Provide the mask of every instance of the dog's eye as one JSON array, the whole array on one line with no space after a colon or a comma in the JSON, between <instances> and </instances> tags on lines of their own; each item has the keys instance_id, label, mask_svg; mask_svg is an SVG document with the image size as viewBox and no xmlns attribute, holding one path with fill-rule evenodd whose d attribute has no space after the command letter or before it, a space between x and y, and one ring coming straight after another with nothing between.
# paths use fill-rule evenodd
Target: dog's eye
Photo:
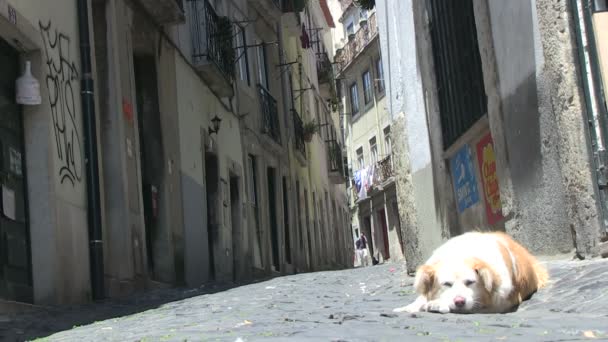
<instances>
[{"instance_id":1,"label":"dog's eye","mask_svg":"<svg viewBox=\"0 0 608 342\"><path fill-rule=\"evenodd\" d=\"M452 282L445 282L444 281L443 286L448 287L452 287L453 283L452 285Z\"/></svg>"},{"instance_id":2,"label":"dog's eye","mask_svg":"<svg viewBox=\"0 0 608 342\"><path fill-rule=\"evenodd\" d=\"M465 285L468 286L469 286L475 283L475 281L473 280L467 280L466 282L465 280Z\"/></svg>"}]
</instances>

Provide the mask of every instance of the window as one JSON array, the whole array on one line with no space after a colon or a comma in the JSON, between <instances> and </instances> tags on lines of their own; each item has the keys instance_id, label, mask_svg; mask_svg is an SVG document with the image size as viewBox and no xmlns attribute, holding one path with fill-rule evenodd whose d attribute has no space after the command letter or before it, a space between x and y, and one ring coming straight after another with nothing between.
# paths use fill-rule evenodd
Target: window
<instances>
[{"instance_id":1,"label":"window","mask_svg":"<svg viewBox=\"0 0 608 342\"><path fill-rule=\"evenodd\" d=\"M433 47L433 56L438 92L437 96L439 105L441 126L443 139L443 147L446 149L473 126L487 112L487 99L484 86L481 58L479 50L473 0L462 0L457 2L438 0L426 1L429 17L431 42ZM462 66L457 68L453 66Z\"/></svg>"},{"instance_id":2,"label":"window","mask_svg":"<svg viewBox=\"0 0 608 342\"><path fill-rule=\"evenodd\" d=\"M350 89L350 93L351 111L353 116L359 113L359 104L358 93L357 84L355 83L351 85Z\"/></svg>"},{"instance_id":3,"label":"window","mask_svg":"<svg viewBox=\"0 0 608 342\"><path fill-rule=\"evenodd\" d=\"M363 169L365 165L365 162L363 152L363 147L360 147L360 148L356 150L357 159L358 167L359 169Z\"/></svg>"},{"instance_id":4,"label":"window","mask_svg":"<svg viewBox=\"0 0 608 342\"><path fill-rule=\"evenodd\" d=\"M385 87L383 69L382 59L380 58L379 57L375 64L376 69L377 85L377 91L380 93L384 93L385 89Z\"/></svg>"},{"instance_id":5,"label":"window","mask_svg":"<svg viewBox=\"0 0 608 342\"><path fill-rule=\"evenodd\" d=\"M373 137L373 138L369 140L370 147L371 163L373 164L377 163L378 159L378 151L377 146L376 137Z\"/></svg>"},{"instance_id":6,"label":"window","mask_svg":"<svg viewBox=\"0 0 608 342\"><path fill-rule=\"evenodd\" d=\"M269 90L268 78L267 69L267 64L265 46L265 42L258 42L259 46L257 47L258 63L258 74L259 84L263 86L267 90Z\"/></svg>"},{"instance_id":7,"label":"window","mask_svg":"<svg viewBox=\"0 0 608 342\"><path fill-rule=\"evenodd\" d=\"M249 66L247 50L246 45L246 32L244 28L238 25L237 25L236 48L237 46L236 55L238 59L238 67L240 79L243 81L246 81L247 85L251 85L250 82Z\"/></svg>"},{"instance_id":8,"label":"window","mask_svg":"<svg viewBox=\"0 0 608 342\"><path fill-rule=\"evenodd\" d=\"M384 143L385 153L388 155L392 155L392 146L391 135L390 126L389 126L384 129Z\"/></svg>"},{"instance_id":9,"label":"window","mask_svg":"<svg viewBox=\"0 0 608 342\"><path fill-rule=\"evenodd\" d=\"M368 70L364 72L362 76L363 82L364 97L364 101L365 105L369 104L372 100L372 92L371 75L369 71L370 70Z\"/></svg>"}]
</instances>

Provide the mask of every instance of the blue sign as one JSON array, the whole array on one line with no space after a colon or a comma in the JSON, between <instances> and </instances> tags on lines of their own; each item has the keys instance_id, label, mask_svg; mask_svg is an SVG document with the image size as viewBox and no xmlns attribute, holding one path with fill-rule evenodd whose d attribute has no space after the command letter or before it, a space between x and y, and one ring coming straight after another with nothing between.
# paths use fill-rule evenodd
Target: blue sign
<instances>
[{"instance_id":1,"label":"blue sign","mask_svg":"<svg viewBox=\"0 0 608 342\"><path fill-rule=\"evenodd\" d=\"M472 153L469 145L466 144L451 158L450 163L458 209L460 213L475 204L479 201L479 197L476 179L472 161Z\"/></svg>"}]
</instances>

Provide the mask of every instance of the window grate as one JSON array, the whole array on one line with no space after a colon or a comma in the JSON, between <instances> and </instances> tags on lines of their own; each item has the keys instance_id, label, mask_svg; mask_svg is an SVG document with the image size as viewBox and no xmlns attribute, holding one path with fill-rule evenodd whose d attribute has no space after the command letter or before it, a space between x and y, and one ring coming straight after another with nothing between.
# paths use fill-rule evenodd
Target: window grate
<instances>
[{"instance_id":1,"label":"window grate","mask_svg":"<svg viewBox=\"0 0 608 342\"><path fill-rule=\"evenodd\" d=\"M429 0L427 3L430 21L430 26L441 120L444 150L450 146L486 113L487 101L483 80L481 60L478 44L472 0Z\"/></svg>"}]
</instances>

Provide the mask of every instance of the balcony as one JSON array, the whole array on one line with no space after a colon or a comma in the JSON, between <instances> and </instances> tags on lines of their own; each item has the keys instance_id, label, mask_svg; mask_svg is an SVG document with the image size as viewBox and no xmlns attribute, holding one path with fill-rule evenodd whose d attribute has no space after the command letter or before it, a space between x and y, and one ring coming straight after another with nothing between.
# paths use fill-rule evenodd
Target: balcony
<instances>
[{"instance_id":1,"label":"balcony","mask_svg":"<svg viewBox=\"0 0 608 342\"><path fill-rule=\"evenodd\" d=\"M299 114L294 110L292 110L293 114L294 132L295 138L294 136L295 148L301 155L305 159L306 157L306 146L304 136L304 128L303 122Z\"/></svg>"},{"instance_id":2,"label":"balcony","mask_svg":"<svg viewBox=\"0 0 608 342\"><path fill-rule=\"evenodd\" d=\"M342 156L342 148L337 140L327 140L328 160L328 165L329 177L330 181L334 184L342 184L346 181L345 177L344 168L344 162Z\"/></svg>"},{"instance_id":3,"label":"balcony","mask_svg":"<svg viewBox=\"0 0 608 342\"><path fill-rule=\"evenodd\" d=\"M283 13L297 13L302 12L304 8L306 3L306 0L281 0L281 8Z\"/></svg>"},{"instance_id":4,"label":"balcony","mask_svg":"<svg viewBox=\"0 0 608 342\"><path fill-rule=\"evenodd\" d=\"M282 12L282 7L281 0L248 0L249 5L256 9L267 21L272 22L280 19Z\"/></svg>"},{"instance_id":5,"label":"balcony","mask_svg":"<svg viewBox=\"0 0 608 342\"><path fill-rule=\"evenodd\" d=\"M258 90L261 109L262 117L262 133L263 133L271 137L276 143L280 144L281 140L280 133L280 128L277 102L267 90L262 86L258 84Z\"/></svg>"},{"instance_id":6,"label":"balcony","mask_svg":"<svg viewBox=\"0 0 608 342\"><path fill-rule=\"evenodd\" d=\"M379 184L383 184L389 181L393 180L393 166L391 154L378 162L377 166L378 168L378 182Z\"/></svg>"},{"instance_id":7,"label":"balcony","mask_svg":"<svg viewBox=\"0 0 608 342\"><path fill-rule=\"evenodd\" d=\"M138 0L144 8L154 19L158 24L176 24L185 22L185 18L182 0Z\"/></svg>"},{"instance_id":8,"label":"balcony","mask_svg":"<svg viewBox=\"0 0 608 342\"><path fill-rule=\"evenodd\" d=\"M330 61L328 56L326 52L317 53L317 73L319 85L320 84L330 83L333 78L332 65L331 61Z\"/></svg>"},{"instance_id":9,"label":"balcony","mask_svg":"<svg viewBox=\"0 0 608 342\"><path fill-rule=\"evenodd\" d=\"M235 73L234 65L235 61L235 53L232 42L233 37L232 24L228 18L218 16L213 8L207 0L191 0L190 3L192 16L190 25L193 47L193 62L203 79L215 93L222 97L229 97L233 95L232 81Z\"/></svg>"},{"instance_id":10,"label":"balcony","mask_svg":"<svg viewBox=\"0 0 608 342\"><path fill-rule=\"evenodd\" d=\"M355 34L354 38L344 45L344 47L336 52L335 59L339 66L339 72L341 72L347 68L359 55L378 35L378 29L376 17L376 13L374 11L369 17L366 24L360 27L358 31Z\"/></svg>"}]
</instances>

